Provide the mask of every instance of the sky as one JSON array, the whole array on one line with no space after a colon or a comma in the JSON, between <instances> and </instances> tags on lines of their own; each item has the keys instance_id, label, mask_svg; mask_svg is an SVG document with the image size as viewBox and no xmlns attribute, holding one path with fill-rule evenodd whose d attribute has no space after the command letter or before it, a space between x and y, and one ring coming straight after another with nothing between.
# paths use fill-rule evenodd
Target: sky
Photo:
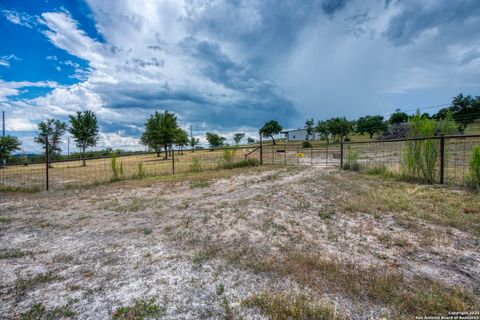
<instances>
[{"instance_id":1,"label":"sky","mask_svg":"<svg viewBox=\"0 0 480 320\"><path fill-rule=\"evenodd\" d=\"M153 112L168 110L177 114L181 127L188 129L192 126L194 135L202 139L207 130L232 138L233 132L246 132L248 136L257 137L258 128L266 121L276 119L286 128L302 128L307 118L324 119L339 115L352 119L369 114L387 115L396 109L434 111L436 107L448 104L459 92L480 96L480 0L276 0L68 0L0 0L0 108L6 112L6 132L21 138L24 152L38 152L41 148L33 142L38 123L48 118L68 120L68 116L78 111L90 110L96 113L100 129L99 148L143 149L138 140L144 129L144 123Z\"/></svg>"}]
</instances>

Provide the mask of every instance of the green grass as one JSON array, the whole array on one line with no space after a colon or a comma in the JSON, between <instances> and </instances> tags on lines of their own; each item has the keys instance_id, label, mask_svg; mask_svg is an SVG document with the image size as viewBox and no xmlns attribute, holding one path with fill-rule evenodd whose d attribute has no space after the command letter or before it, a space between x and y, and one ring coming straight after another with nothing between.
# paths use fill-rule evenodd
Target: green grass
<instances>
[{"instance_id":1,"label":"green grass","mask_svg":"<svg viewBox=\"0 0 480 320\"><path fill-rule=\"evenodd\" d=\"M156 304L154 299L150 299L148 300L135 300L134 304L130 306L123 306L116 309L113 314L112 320L132 320L155 319L161 319L165 314L165 308Z\"/></svg>"},{"instance_id":2,"label":"green grass","mask_svg":"<svg viewBox=\"0 0 480 320\"><path fill-rule=\"evenodd\" d=\"M0 259L9 259L20 258L26 256L30 256L34 255L30 252L28 251L22 251L18 249L12 249L8 250L0 250Z\"/></svg>"},{"instance_id":3,"label":"green grass","mask_svg":"<svg viewBox=\"0 0 480 320\"><path fill-rule=\"evenodd\" d=\"M17 280L15 284L14 291L17 296L17 298L22 296L30 291L39 285L52 282L63 280L63 277L60 276L51 272L47 273L38 274L32 278L22 279Z\"/></svg>"},{"instance_id":4,"label":"green grass","mask_svg":"<svg viewBox=\"0 0 480 320\"><path fill-rule=\"evenodd\" d=\"M49 310L42 304L38 303L33 305L27 312L21 314L20 319L23 320L51 320L64 319L68 318L71 319L75 318L76 314L74 311L70 310L68 306L57 307L53 309Z\"/></svg>"}]
</instances>

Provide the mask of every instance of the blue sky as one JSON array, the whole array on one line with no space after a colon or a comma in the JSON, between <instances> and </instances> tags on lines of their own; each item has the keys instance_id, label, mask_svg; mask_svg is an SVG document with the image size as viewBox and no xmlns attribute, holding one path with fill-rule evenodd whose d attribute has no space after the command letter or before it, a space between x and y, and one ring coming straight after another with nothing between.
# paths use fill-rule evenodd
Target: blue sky
<instances>
[{"instance_id":1,"label":"blue sky","mask_svg":"<svg viewBox=\"0 0 480 320\"><path fill-rule=\"evenodd\" d=\"M407 110L419 108L431 111L428 107L448 103L457 93L480 95L480 4L479 0L405 0L401 1L369 0L238 0L234 1L210 0L69 0L37 0L33 1L1 0L0 12L0 108L7 112L7 133L21 137L25 151L39 151L33 140L37 124L47 118L66 119L76 111L93 110L99 119L101 132L99 147L139 148L138 139L148 116L156 110L169 110L177 113L183 127L193 126L195 135L200 136L206 131L215 131L231 138L233 132L242 131L252 136L265 121L276 118L287 128L302 127L306 118L324 119L334 116L346 116L352 119L368 114L388 114L396 108Z\"/></svg>"}]
</instances>

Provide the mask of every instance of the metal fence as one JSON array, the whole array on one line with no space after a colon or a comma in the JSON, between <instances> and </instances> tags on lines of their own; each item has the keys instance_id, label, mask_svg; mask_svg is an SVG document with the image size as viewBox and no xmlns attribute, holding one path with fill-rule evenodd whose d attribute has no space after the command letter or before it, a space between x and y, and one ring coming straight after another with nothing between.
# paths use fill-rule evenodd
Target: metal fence
<instances>
[{"instance_id":1,"label":"metal fence","mask_svg":"<svg viewBox=\"0 0 480 320\"><path fill-rule=\"evenodd\" d=\"M234 167L257 163L263 165L304 165L361 170L379 170L425 181L425 170L429 172L429 183L443 183L455 185L466 185L470 183L469 163L472 157L473 148L480 145L480 135L461 135L424 138L332 143L315 142L307 147L301 142L294 143L285 141L260 145L220 148L208 150L175 150L165 159L165 151L158 157L156 153L145 152L136 154L87 158L83 166L83 159L47 161L25 165L20 164L10 165L0 169L0 191L17 190L39 191L44 190L55 190L92 185L118 180L177 174ZM412 159L412 152L417 153Z\"/></svg>"},{"instance_id":2,"label":"metal fence","mask_svg":"<svg viewBox=\"0 0 480 320\"><path fill-rule=\"evenodd\" d=\"M218 169L245 165L246 154L251 153L248 161L259 161L259 152L253 152L254 147L231 147L206 150L173 150L166 159L163 151L158 158L157 153L147 152L135 154L89 158L85 158L85 167L82 159L47 161L37 163L9 165L0 169L0 191L13 191L17 190L28 191L57 190L98 184L117 180L141 178L151 176L159 176Z\"/></svg>"},{"instance_id":3,"label":"metal fence","mask_svg":"<svg viewBox=\"0 0 480 320\"><path fill-rule=\"evenodd\" d=\"M456 185L469 185L471 181L471 173L468 167L472 157L472 151L475 146L480 146L480 135L457 135L453 136L442 136L427 138L421 138L390 140L381 140L343 143L341 147L343 155L341 166L358 170L380 170L408 178L433 183Z\"/></svg>"}]
</instances>

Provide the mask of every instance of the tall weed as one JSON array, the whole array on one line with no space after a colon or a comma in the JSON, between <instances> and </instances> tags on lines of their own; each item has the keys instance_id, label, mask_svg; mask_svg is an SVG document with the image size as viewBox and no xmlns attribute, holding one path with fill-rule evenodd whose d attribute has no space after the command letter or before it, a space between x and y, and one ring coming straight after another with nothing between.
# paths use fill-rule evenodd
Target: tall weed
<instances>
[{"instance_id":1,"label":"tall weed","mask_svg":"<svg viewBox=\"0 0 480 320\"><path fill-rule=\"evenodd\" d=\"M472 155L471 159L469 163L470 183L474 188L479 189L480 189L480 145L476 146L472 149Z\"/></svg>"}]
</instances>

